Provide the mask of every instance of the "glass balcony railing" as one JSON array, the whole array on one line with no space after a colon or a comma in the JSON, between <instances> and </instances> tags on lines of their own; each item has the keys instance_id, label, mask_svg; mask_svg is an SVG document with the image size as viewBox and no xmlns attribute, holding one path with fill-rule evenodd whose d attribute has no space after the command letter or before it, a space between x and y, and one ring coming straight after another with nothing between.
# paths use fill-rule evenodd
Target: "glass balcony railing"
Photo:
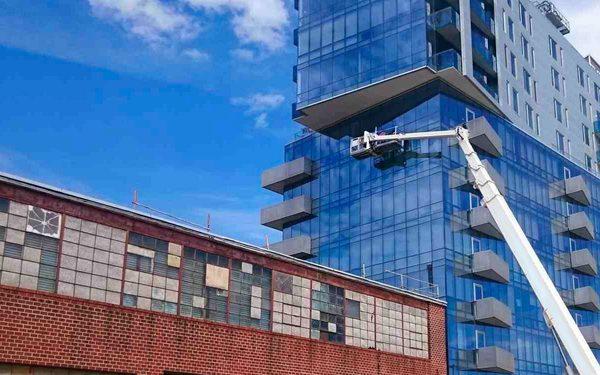
<instances>
[{"instance_id":1,"label":"glass balcony railing","mask_svg":"<svg viewBox=\"0 0 600 375\"><path fill-rule=\"evenodd\" d=\"M480 5L473 1L471 1L471 5L472 13L477 17L478 17L481 24L485 25L488 31L493 35L495 35L495 21L491 13L485 11Z\"/></svg>"},{"instance_id":2,"label":"glass balcony railing","mask_svg":"<svg viewBox=\"0 0 600 375\"><path fill-rule=\"evenodd\" d=\"M456 27L456 29L460 29L460 14L451 7L447 7L430 15L428 19L428 23L432 28L436 30L443 29L447 27L452 26Z\"/></svg>"},{"instance_id":3,"label":"glass balcony railing","mask_svg":"<svg viewBox=\"0 0 600 375\"><path fill-rule=\"evenodd\" d=\"M476 74L475 73L475 77L477 80L493 98L497 101L499 100L497 89L485 82L484 78Z\"/></svg>"},{"instance_id":4,"label":"glass balcony railing","mask_svg":"<svg viewBox=\"0 0 600 375\"><path fill-rule=\"evenodd\" d=\"M473 44L474 53L477 53L485 63L487 63L490 68L495 72L497 72L497 60L495 54L490 50L485 47L483 43L475 40L474 39Z\"/></svg>"},{"instance_id":5,"label":"glass balcony railing","mask_svg":"<svg viewBox=\"0 0 600 375\"><path fill-rule=\"evenodd\" d=\"M594 133L599 136L600 136L600 119L596 119L593 123L594 127Z\"/></svg>"},{"instance_id":6,"label":"glass balcony railing","mask_svg":"<svg viewBox=\"0 0 600 375\"><path fill-rule=\"evenodd\" d=\"M429 58L429 66L433 69L437 71L443 70L449 68L454 68L461 72L462 72L462 63L461 56L455 49L450 49L445 51L437 53Z\"/></svg>"}]
</instances>

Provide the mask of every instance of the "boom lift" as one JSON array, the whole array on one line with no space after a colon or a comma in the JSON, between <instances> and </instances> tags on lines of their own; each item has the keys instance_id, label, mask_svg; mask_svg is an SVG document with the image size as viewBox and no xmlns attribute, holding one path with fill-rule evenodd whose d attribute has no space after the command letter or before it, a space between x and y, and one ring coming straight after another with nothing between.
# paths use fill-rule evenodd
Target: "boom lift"
<instances>
[{"instance_id":1,"label":"boom lift","mask_svg":"<svg viewBox=\"0 0 600 375\"><path fill-rule=\"evenodd\" d=\"M452 130L410 133L403 134L399 133L383 134L365 132L362 137L355 138L351 141L350 150L351 156L358 159L363 159L381 154L394 148L404 148L406 142L414 140L437 139L458 139L458 144L466 158L468 166L475 179L475 188L480 190L483 198L482 202L488 209L495 220L503 236L540 302L543 308L545 317L554 334L558 339L571 359L579 374L592 375L600 375L600 366L562 299L554 284L547 273L503 196L485 168L469 140L469 130L462 126ZM573 373L567 362L567 373Z\"/></svg>"}]
</instances>

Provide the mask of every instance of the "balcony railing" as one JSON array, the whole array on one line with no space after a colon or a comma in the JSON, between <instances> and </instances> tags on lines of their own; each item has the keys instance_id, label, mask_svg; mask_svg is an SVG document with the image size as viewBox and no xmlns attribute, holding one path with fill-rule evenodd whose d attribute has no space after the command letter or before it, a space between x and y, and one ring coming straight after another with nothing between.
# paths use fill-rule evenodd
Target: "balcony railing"
<instances>
[{"instance_id":1,"label":"balcony railing","mask_svg":"<svg viewBox=\"0 0 600 375\"><path fill-rule=\"evenodd\" d=\"M497 89L485 82L483 78L481 76L475 75L475 77L479 83L483 86L490 95L497 101L499 100L499 96L497 90Z\"/></svg>"},{"instance_id":2,"label":"balcony railing","mask_svg":"<svg viewBox=\"0 0 600 375\"><path fill-rule=\"evenodd\" d=\"M441 10L434 13L429 16L428 21L429 25L436 30L445 28L449 26L454 26L458 29L460 29L460 14L451 7L446 8Z\"/></svg>"},{"instance_id":3,"label":"balcony railing","mask_svg":"<svg viewBox=\"0 0 600 375\"><path fill-rule=\"evenodd\" d=\"M596 119L593 123L594 127L594 133L599 136L600 136L600 119Z\"/></svg>"},{"instance_id":4,"label":"balcony railing","mask_svg":"<svg viewBox=\"0 0 600 375\"><path fill-rule=\"evenodd\" d=\"M462 61L461 56L456 50L450 49L445 51L438 53L430 57L429 62L429 66L433 69L437 71L443 70L449 68L454 68L461 72L462 72Z\"/></svg>"},{"instance_id":5,"label":"balcony railing","mask_svg":"<svg viewBox=\"0 0 600 375\"><path fill-rule=\"evenodd\" d=\"M495 54L490 50L485 47L483 43L474 40L473 45L475 52L479 54L483 60L486 62L493 72L497 72L497 60Z\"/></svg>"},{"instance_id":6,"label":"balcony railing","mask_svg":"<svg viewBox=\"0 0 600 375\"><path fill-rule=\"evenodd\" d=\"M487 31L493 35L495 35L495 21L491 13L485 11L481 6L473 1L471 1L471 7L472 11L479 19L481 22L479 23L483 25L487 28L486 32Z\"/></svg>"}]
</instances>

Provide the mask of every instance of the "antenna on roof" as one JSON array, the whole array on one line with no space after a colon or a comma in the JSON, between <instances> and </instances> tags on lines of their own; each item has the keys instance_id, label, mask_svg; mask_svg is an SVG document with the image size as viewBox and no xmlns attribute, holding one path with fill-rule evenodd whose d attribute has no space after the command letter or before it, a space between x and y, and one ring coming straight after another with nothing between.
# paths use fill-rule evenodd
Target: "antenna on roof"
<instances>
[{"instance_id":1,"label":"antenna on roof","mask_svg":"<svg viewBox=\"0 0 600 375\"><path fill-rule=\"evenodd\" d=\"M268 235L265 235L265 246L267 250L270 250L270 246L269 239Z\"/></svg>"},{"instance_id":2,"label":"antenna on roof","mask_svg":"<svg viewBox=\"0 0 600 375\"><path fill-rule=\"evenodd\" d=\"M142 208L151 212L159 215L193 227L210 233L210 213L208 214L207 221L207 226L203 226L193 222L189 221L159 210L144 204L140 203L139 200L138 191L134 189L133 195L132 206L135 208Z\"/></svg>"}]
</instances>

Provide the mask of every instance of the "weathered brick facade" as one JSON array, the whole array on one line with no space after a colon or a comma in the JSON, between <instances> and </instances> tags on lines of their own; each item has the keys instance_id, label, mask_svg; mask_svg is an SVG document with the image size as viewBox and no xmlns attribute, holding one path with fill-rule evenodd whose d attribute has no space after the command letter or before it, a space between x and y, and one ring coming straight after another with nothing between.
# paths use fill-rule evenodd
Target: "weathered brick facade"
<instances>
[{"instance_id":1,"label":"weathered brick facade","mask_svg":"<svg viewBox=\"0 0 600 375\"><path fill-rule=\"evenodd\" d=\"M182 316L179 305L178 314L146 310L68 296L7 286L0 286L0 363L125 373L258 374L446 374L445 307L436 301L418 297L280 256L218 237L212 237L166 222L146 217L113 206L104 206L99 202L90 202L50 189L9 183L0 181L0 197L115 228L141 234L226 257L232 262L237 261L312 280L313 285L322 283L372 297L374 301L387 301L426 313L428 340L428 348L405 355L369 348L363 348L294 335L276 333L270 330L231 325L229 319L222 323ZM427 353L423 359L417 353Z\"/></svg>"}]
</instances>

